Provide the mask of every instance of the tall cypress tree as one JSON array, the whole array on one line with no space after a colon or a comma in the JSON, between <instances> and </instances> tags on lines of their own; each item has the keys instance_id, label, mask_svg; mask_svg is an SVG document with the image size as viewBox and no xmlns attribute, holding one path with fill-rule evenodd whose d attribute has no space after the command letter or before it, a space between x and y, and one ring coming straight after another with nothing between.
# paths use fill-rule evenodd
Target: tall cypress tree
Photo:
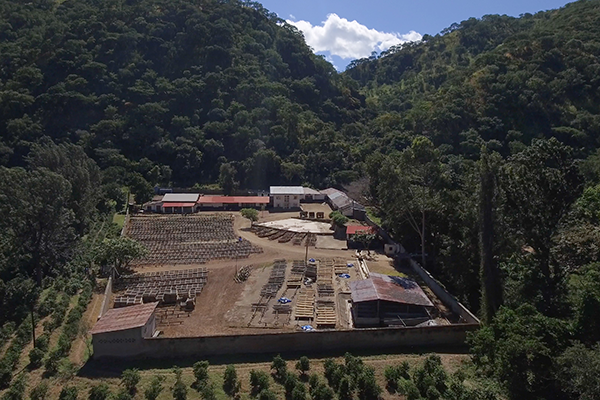
<instances>
[{"instance_id":1,"label":"tall cypress tree","mask_svg":"<svg viewBox=\"0 0 600 400\"><path fill-rule=\"evenodd\" d=\"M498 267L494 255L494 207L496 191L496 184L497 164L496 160L487 153L487 148L483 147L481 151L480 163L479 161L480 171L479 211L480 237L480 270L482 299L481 304L481 312L484 322L489 323L492 319L502 303L502 287Z\"/></svg>"}]
</instances>

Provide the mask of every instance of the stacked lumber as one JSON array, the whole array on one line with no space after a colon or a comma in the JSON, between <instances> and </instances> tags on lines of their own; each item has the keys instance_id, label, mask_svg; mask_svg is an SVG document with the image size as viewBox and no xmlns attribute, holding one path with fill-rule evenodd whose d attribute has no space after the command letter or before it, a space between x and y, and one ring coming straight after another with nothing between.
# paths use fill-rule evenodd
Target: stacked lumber
<instances>
[{"instance_id":1,"label":"stacked lumber","mask_svg":"<svg viewBox=\"0 0 600 400\"><path fill-rule=\"evenodd\" d=\"M327 297L334 296L333 278L334 264L333 260L327 259L320 262L317 269L317 287L318 293L320 297L327 296Z\"/></svg>"},{"instance_id":2,"label":"stacked lumber","mask_svg":"<svg viewBox=\"0 0 600 400\"><path fill-rule=\"evenodd\" d=\"M344 274L348 272L347 262L345 260L341 259L335 259L334 264L334 274L337 275Z\"/></svg>"},{"instance_id":3,"label":"stacked lumber","mask_svg":"<svg viewBox=\"0 0 600 400\"><path fill-rule=\"evenodd\" d=\"M299 293L298 300L295 309L295 320L306 319L314 319L315 301L315 293L314 289L302 288Z\"/></svg>"},{"instance_id":4,"label":"stacked lumber","mask_svg":"<svg viewBox=\"0 0 600 400\"><path fill-rule=\"evenodd\" d=\"M337 324L337 314L335 308L335 303L330 300L326 300L320 299L317 301L316 312L316 321L317 328L334 328Z\"/></svg>"}]
</instances>

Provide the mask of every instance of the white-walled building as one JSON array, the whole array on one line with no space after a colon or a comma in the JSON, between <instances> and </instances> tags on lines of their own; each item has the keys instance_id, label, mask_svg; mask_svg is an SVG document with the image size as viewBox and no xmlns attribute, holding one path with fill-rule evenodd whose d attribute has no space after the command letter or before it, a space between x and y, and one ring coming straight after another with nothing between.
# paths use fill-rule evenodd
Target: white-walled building
<instances>
[{"instance_id":1,"label":"white-walled building","mask_svg":"<svg viewBox=\"0 0 600 400\"><path fill-rule=\"evenodd\" d=\"M304 188L301 186L270 186L270 196L272 200L274 208L291 209L295 209L300 208L300 201L304 199Z\"/></svg>"}]
</instances>

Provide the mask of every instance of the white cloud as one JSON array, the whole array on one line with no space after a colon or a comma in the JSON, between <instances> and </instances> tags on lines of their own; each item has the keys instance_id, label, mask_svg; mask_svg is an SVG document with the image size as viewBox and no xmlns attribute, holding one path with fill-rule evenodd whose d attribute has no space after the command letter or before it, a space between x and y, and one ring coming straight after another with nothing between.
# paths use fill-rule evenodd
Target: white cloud
<instances>
[{"instance_id":1,"label":"white cloud","mask_svg":"<svg viewBox=\"0 0 600 400\"><path fill-rule=\"evenodd\" d=\"M374 51L380 52L388 49L392 46L405 42L421 40L422 35L414 31L404 34L380 32L374 29L370 29L356 21L349 21L334 14L329 14L321 26L313 26L310 22L302 20L298 21L287 20L287 22L302 31L308 44L317 52L326 52L347 59L355 59L367 57Z\"/></svg>"},{"instance_id":2,"label":"white cloud","mask_svg":"<svg viewBox=\"0 0 600 400\"><path fill-rule=\"evenodd\" d=\"M289 15L290 20L294 20L297 18L292 14Z\"/></svg>"}]
</instances>

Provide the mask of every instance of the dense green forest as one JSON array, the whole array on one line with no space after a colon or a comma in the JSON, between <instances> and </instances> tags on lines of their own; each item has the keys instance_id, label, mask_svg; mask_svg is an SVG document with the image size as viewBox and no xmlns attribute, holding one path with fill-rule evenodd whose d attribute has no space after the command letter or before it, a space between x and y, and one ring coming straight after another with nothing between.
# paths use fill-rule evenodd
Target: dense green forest
<instances>
[{"instance_id":1,"label":"dense green forest","mask_svg":"<svg viewBox=\"0 0 600 400\"><path fill-rule=\"evenodd\" d=\"M600 0L577 1L557 10L513 17L492 15L456 23L436 36L425 35L421 42L398 45L377 56L355 61L341 74L307 46L301 33L255 2L215 0L46 0L18 1L0 0L0 213L0 324L0 344L14 333L27 337L27 318L44 315L45 292L52 290L51 303L61 304L62 294L87 289L83 276L93 279L94 260L106 255L117 232L109 217L123 205L127 186L140 202L149 198L154 185L194 186L227 182L231 188L263 189L271 184L344 185L367 177L366 199L386 229L420 259L450 291L482 318L483 328L469 339L477 374L503 397L514 399L600 398L600 343ZM0 359L0 385L10 381L15 359Z\"/></svg>"}]
</instances>

